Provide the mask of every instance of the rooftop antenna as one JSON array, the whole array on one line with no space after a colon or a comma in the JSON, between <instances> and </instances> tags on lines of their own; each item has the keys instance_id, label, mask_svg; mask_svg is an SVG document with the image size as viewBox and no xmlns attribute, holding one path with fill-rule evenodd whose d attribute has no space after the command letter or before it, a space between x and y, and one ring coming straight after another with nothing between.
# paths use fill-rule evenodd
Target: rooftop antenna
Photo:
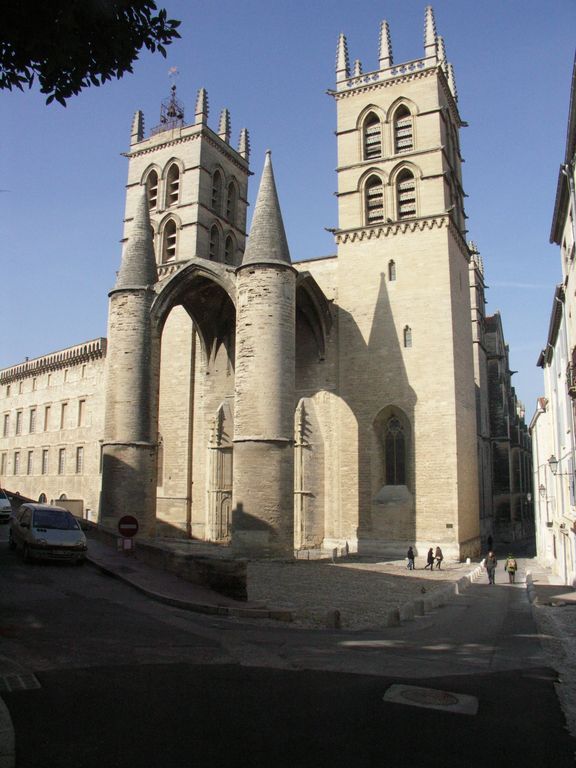
<instances>
[{"instance_id":1,"label":"rooftop antenna","mask_svg":"<svg viewBox=\"0 0 576 768\"><path fill-rule=\"evenodd\" d=\"M152 132L153 134L172 129L182 127L184 120L184 105L176 98L176 85L175 81L179 74L178 68L174 66L167 71L171 82L170 91L170 97L161 103L160 123Z\"/></svg>"}]
</instances>

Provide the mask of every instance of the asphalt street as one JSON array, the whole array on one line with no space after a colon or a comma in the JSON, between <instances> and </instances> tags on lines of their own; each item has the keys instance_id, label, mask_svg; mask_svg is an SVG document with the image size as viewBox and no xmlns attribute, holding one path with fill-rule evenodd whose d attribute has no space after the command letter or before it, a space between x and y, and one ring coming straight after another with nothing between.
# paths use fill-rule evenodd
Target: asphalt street
<instances>
[{"instance_id":1,"label":"asphalt street","mask_svg":"<svg viewBox=\"0 0 576 768\"><path fill-rule=\"evenodd\" d=\"M17 768L96 768L187 768L191 766L348 766L459 766L573 766L576 744L566 731L555 691L556 672L547 665L523 585L477 583L444 607L401 627L359 632L303 630L252 621L201 616L155 602L89 566L26 564L0 542L0 665L3 675L21 679L21 686L2 693L16 728ZM463 714L457 706L463 694L477 704L477 714ZM397 701L383 700L393 685L404 686Z\"/></svg>"}]
</instances>

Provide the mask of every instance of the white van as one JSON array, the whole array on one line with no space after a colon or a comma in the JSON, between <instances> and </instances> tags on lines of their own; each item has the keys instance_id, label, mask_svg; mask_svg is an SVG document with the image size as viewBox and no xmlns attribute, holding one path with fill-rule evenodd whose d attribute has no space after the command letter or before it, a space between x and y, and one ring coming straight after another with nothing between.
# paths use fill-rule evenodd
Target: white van
<instances>
[{"instance_id":1,"label":"white van","mask_svg":"<svg viewBox=\"0 0 576 768\"><path fill-rule=\"evenodd\" d=\"M11 504L7 496L4 491L0 488L0 523L5 523L9 522L12 514L12 509Z\"/></svg>"}]
</instances>

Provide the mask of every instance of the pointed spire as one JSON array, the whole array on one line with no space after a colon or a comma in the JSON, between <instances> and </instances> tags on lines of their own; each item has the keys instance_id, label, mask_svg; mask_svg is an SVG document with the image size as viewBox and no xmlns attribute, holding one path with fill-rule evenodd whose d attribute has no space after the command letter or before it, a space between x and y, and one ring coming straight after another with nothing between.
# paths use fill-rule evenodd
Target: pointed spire
<instances>
[{"instance_id":1,"label":"pointed spire","mask_svg":"<svg viewBox=\"0 0 576 768\"><path fill-rule=\"evenodd\" d=\"M354 63L354 76L360 76L362 73L362 65L360 60L356 59Z\"/></svg>"},{"instance_id":2,"label":"pointed spire","mask_svg":"<svg viewBox=\"0 0 576 768\"><path fill-rule=\"evenodd\" d=\"M441 66L446 75L447 73L447 59L445 45L443 37L439 35L437 38L438 61Z\"/></svg>"},{"instance_id":3,"label":"pointed spire","mask_svg":"<svg viewBox=\"0 0 576 768\"><path fill-rule=\"evenodd\" d=\"M437 56L437 36L434 15L432 6L426 6L425 25L424 52L425 58Z\"/></svg>"},{"instance_id":4,"label":"pointed spire","mask_svg":"<svg viewBox=\"0 0 576 768\"><path fill-rule=\"evenodd\" d=\"M198 92L195 111L195 123L207 124L207 122L209 109L207 92L205 88L201 88Z\"/></svg>"},{"instance_id":5,"label":"pointed spire","mask_svg":"<svg viewBox=\"0 0 576 768\"><path fill-rule=\"evenodd\" d=\"M228 109L224 108L220 113L218 134L222 140L223 140L227 143L229 143L231 131L231 127L230 114Z\"/></svg>"},{"instance_id":6,"label":"pointed spire","mask_svg":"<svg viewBox=\"0 0 576 768\"><path fill-rule=\"evenodd\" d=\"M271 160L271 154L268 149L266 157L246 248L244 255L242 265L268 263L292 264L284 228L274 177Z\"/></svg>"},{"instance_id":7,"label":"pointed spire","mask_svg":"<svg viewBox=\"0 0 576 768\"><path fill-rule=\"evenodd\" d=\"M238 152L244 159L249 160L250 152L250 142L248 129L242 128L239 135Z\"/></svg>"},{"instance_id":8,"label":"pointed spire","mask_svg":"<svg viewBox=\"0 0 576 768\"><path fill-rule=\"evenodd\" d=\"M350 71L348 54L347 43L345 35L341 33L338 40L336 64L336 78L337 82L347 79L350 75Z\"/></svg>"},{"instance_id":9,"label":"pointed spire","mask_svg":"<svg viewBox=\"0 0 576 768\"><path fill-rule=\"evenodd\" d=\"M380 69L385 69L391 67L393 64L393 58L390 34L388 22L385 20L381 22L379 48L379 65Z\"/></svg>"},{"instance_id":10,"label":"pointed spire","mask_svg":"<svg viewBox=\"0 0 576 768\"><path fill-rule=\"evenodd\" d=\"M144 136L144 116L142 111L138 110L135 114L133 119L131 133L131 144L133 144L143 140Z\"/></svg>"},{"instance_id":11,"label":"pointed spire","mask_svg":"<svg viewBox=\"0 0 576 768\"><path fill-rule=\"evenodd\" d=\"M117 277L115 289L142 287L148 286L157 282L158 278L153 246L146 188L142 186L141 195L137 202L135 213Z\"/></svg>"},{"instance_id":12,"label":"pointed spire","mask_svg":"<svg viewBox=\"0 0 576 768\"><path fill-rule=\"evenodd\" d=\"M450 62L447 66L447 76L448 82L450 89L455 101L458 102L458 96L455 79L453 66Z\"/></svg>"}]
</instances>

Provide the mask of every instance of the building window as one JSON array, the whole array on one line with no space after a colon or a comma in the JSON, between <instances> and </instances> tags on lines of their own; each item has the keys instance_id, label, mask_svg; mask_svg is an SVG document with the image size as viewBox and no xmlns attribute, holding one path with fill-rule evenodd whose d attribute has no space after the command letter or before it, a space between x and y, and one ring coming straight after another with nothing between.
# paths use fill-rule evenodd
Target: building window
<instances>
[{"instance_id":1,"label":"building window","mask_svg":"<svg viewBox=\"0 0 576 768\"><path fill-rule=\"evenodd\" d=\"M10 397L11 391L11 385L7 385L6 388L6 397Z\"/></svg>"},{"instance_id":2,"label":"building window","mask_svg":"<svg viewBox=\"0 0 576 768\"><path fill-rule=\"evenodd\" d=\"M382 136L380 120L376 114L370 113L364 122L363 133L364 155L364 159L369 159L380 158L382 154Z\"/></svg>"},{"instance_id":3,"label":"building window","mask_svg":"<svg viewBox=\"0 0 576 768\"><path fill-rule=\"evenodd\" d=\"M171 165L167 175L167 205L170 206L175 205L179 202L180 182L180 170L177 164L175 163Z\"/></svg>"},{"instance_id":4,"label":"building window","mask_svg":"<svg viewBox=\"0 0 576 768\"><path fill-rule=\"evenodd\" d=\"M66 426L67 412L67 408L68 404L66 403L62 403L61 406L60 424L60 428L61 430L65 428Z\"/></svg>"},{"instance_id":5,"label":"building window","mask_svg":"<svg viewBox=\"0 0 576 768\"><path fill-rule=\"evenodd\" d=\"M27 456L27 475L32 475L33 473L33 451L29 450Z\"/></svg>"},{"instance_id":6,"label":"building window","mask_svg":"<svg viewBox=\"0 0 576 768\"><path fill-rule=\"evenodd\" d=\"M149 210L155 210L157 206L158 194L158 176L157 172L153 170L148 175L146 182L146 193L148 202Z\"/></svg>"},{"instance_id":7,"label":"building window","mask_svg":"<svg viewBox=\"0 0 576 768\"><path fill-rule=\"evenodd\" d=\"M83 379L85 378L86 370L86 365L82 365L81 370L81 378Z\"/></svg>"},{"instance_id":8,"label":"building window","mask_svg":"<svg viewBox=\"0 0 576 768\"><path fill-rule=\"evenodd\" d=\"M222 176L220 172L216 170L213 175L212 184L212 193L211 206L214 211L219 215L221 214L222 196Z\"/></svg>"},{"instance_id":9,"label":"building window","mask_svg":"<svg viewBox=\"0 0 576 768\"><path fill-rule=\"evenodd\" d=\"M228 186L227 194L226 217L228 221L232 224L236 223L237 195L236 187L233 181Z\"/></svg>"},{"instance_id":10,"label":"building window","mask_svg":"<svg viewBox=\"0 0 576 768\"><path fill-rule=\"evenodd\" d=\"M32 408L30 411L29 420L29 432L33 434L36 430L36 408Z\"/></svg>"},{"instance_id":11,"label":"building window","mask_svg":"<svg viewBox=\"0 0 576 768\"><path fill-rule=\"evenodd\" d=\"M163 235L162 258L162 262L165 263L176 259L177 233L176 222L171 218L165 225Z\"/></svg>"},{"instance_id":12,"label":"building window","mask_svg":"<svg viewBox=\"0 0 576 768\"><path fill-rule=\"evenodd\" d=\"M47 405L44 410L44 431L48 431L49 429L51 406Z\"/></svg>"},{"instance_id":13,"label":"building window","mask_svg":"<svg viewBox=\"0 0 576 768\"><path fill-rule=\"evenodd\" d=\"M68 369L64 369L63 378L65 384L68 380Z\"/></svg>"},{"instance_id":14,"label":"building window","mask_svg":"<svg viewBox=\"0 0 576 768\"><path fill-rule=\"evenodd\" d=\"M83 474L84 452L84 448L80 446L76 448L76 474Z\"/></svg>"},{"instance_id":15,"label":"building window","mask_svg":"<svg viewBox=\"0 0 576 768\"><path fill-rule=\"evenodd\" d=\"M42 454L41 473L45 476L48 472L48 461L49 453L48 449L42 449Z\"/></svg>"},{"instance_id":16,"label":"building window","mask_svg":"<svg viewBox=\"0 0 576 768\"><path fill-rule=\"evenodd\" d=\"M7 460L7 455L8 454L4 453L0 456L0 476L5 476L6 474Z\"/></svg>"},{"instance_id":17,"label":"building window","mask_svg":"<svg viewBox=\"0 0 576 768\"><path fill-rule=\"evenodd\" d=\"M366 183L365 194L366 221L368 225L384 221L384 211L383 186L381 178L377 176L371 176Z\"/></svg>"},{"instance_id":18,"label":"building window","mask_svg":"<svg viewBox=\"0 0 576 768\"><path fill-rule=\"evenodd\" d=\"M416 187L415 178L409 170L404 170L398 176L396 185L397 187L397 201L398 219L410 218L416 216Z\"/></svg>"},{"instance_id":19,"label":"building window","mask_svg":"<svg viewBox=\"0 0 576 768\"><path fill-rule=\"evenodd\" d=\"M84 426L85 414L85 406L86 402L84 399L80 399L78 406L78 427Z\"/></svg>"},{"instance_id":20,"label":"building window","mask_svg":"<svg viewBox=\"0 0 576 768\"><path fill-rule=\"evenodd\" d=\"M403 333L403 338L404 348L408 348L412 347L412 330L409 326L405 326Z\"/></svg>"},{"instance_id":21,"label":"building window","mask_svg":"<svg viewBox=\"0 0 576 768\"><path fill-rule=\"evenodd\" d=\"M394 261L390 260L388 264L388 277L389 281L395 281L396 279L396 265Z\"/></svg>"},{"instance_id":22,"label":"building window","mask_svg":"<svg viewBox=\"0 0 576 768\"><path fill-rule=\"evenodd\" d=\"M413 125L411 113L406 106L400 106L397 110L394 117L394 133L395 149L396 153L409 151L413 149Z\"/></svg>"},{"instance_id":23,"label":"building window","mask_svg":"<svg viewBox=\"0 0 576 768\"><path fill-rule=\"evenodd\" d=\"M22 394L23 390L23 383L21 382L19 382L18 389L18 393L21 394Z\"/></svg>"},{"instance_id":24,"label":"building window","mask_svg":"<svg viewBox=\"0 0 576 768\"><path fill-rule=\"evenodd\" d=\"M38 379L34 378L32 380L32 391L36 391L37 385L37 380Z\"/></svg>"},{"instance_id":25,"label":"building window","mask_svg":"<svg viewBox=\"0 0 576 768\"><path fill-rule=\"evenodd\" d=\"M4 414L3 423L3 436L7 438L9 431L9 414Z\"/></svg>"},{"instance_id":26,"label":"building window","mask_svg":"<svg viewBox=\"0 0 576 768\"><path fill-rule=\"evenodd\" d=\"M218 228L215 225L211 227L210 234L209 257L213 261L219 261L220 239Z\"/></svg>"},{"instance_id":27,"label":"building window","mask_svg":"<svg viewBox=\"0 0 576 768\"><path fill-rule=\"evenodd\" d=\"M234 263L234 242L232 236L227 236L225 243L225 254L224 259L226 264L230 264L230 265Z\"/></svg>"},{"instance_id":28,"label":"building window","mask_svg":"<svg viewBox=\"0 0 576 768\"><path fill-rule=\"evenodd\" d=\"M20 452L18 451L14 453L13 466L13 474L17 476L20 472Z\"/></svg>"},{"instance_id":29,"label":"building window","mask_svg":"<svg viewBox=\"0 0 576 768\"><path fill-rule=\"evenodd\" d=\"M66 449L60 447L58 457L58 474L63 475L65 471L66 453Z\"/></svg>"},{"instance_id":30,"label":"building window","mask_svg":"<svg viewBox=\"0 0 576 768\"><path fill-rule=\"evenodd\" d=\"M47 386L50 387L51 385L51 381L52 375L49 373L47 376Z\"/></svg>"},{"instance_id":31,"label":"building window","mask_svg":"<svg viewBox=\"0 0 576 768\"><path fill-rule=\"evenodd\" d=\"M16 416L16 427L15 434L19 436L22 432L22 424L23 412L21 411L17 411Z\"/></svg>"},{"instance_id":32,"label":"building window","mask_svg":"<svg viewBox=\"0 0 576 768\"><path fill-rule=\"evenodd\" d=\"M406 442L404 430L402 423L396 416L392 416L386 423L385 428L384 442L385 454L385 481L386 485L406 485Z\"/></svg>"}]
</instances>

